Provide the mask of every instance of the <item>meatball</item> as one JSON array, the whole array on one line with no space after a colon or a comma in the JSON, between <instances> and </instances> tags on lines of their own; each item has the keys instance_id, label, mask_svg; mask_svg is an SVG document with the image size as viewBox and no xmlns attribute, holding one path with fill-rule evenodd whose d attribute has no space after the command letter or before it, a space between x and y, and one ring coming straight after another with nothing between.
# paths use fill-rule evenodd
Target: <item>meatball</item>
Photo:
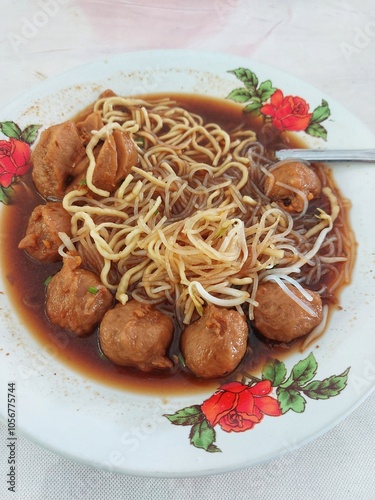
<instances>
[{"instance_id":1,"label":"meatball","mask_svg":"<svg viewBox=\"0 0 375 500\"><path fill-rule=\"evenodd\" d=\"M80 256L70 256L64 259L64 263L62 269L51 280L47 287L46 300L46 313L51 322L80 336L85 335L93 330L113 303L113 297L111 293L101 282L97 275L87 270L80 268L81 260Z\"/></svg>"},{"instance_id":2,"label":"meatball","mask_svg":"<svg viewBox=\"0 0 375 500\"><path fill-rule=\"evenodd\" d=\"M45 198L51 198L62 199L65 193L66 186L72 175L76 175L75 168L86 154L81 138L74 123L70 121L52 126L42 132L40 139L32 154L32 160L33 166L32 175L35 186L39 193Z\"/></svg>"},{"instance_id":3,"label":"meatball","mask_svg":"<svg viewBox=\"0 0 375 500\"><path fill-rule=\"evenodd\" d=\"M107 137L101 147L96 158L96 163L92 181L95 186L106 191L113 192L130 171L131 167L137 165L138 161L138 156L135 145L129 133L118 130L114 130L112 134Z\"/></svg>"},{"instance_id":4,"label":"meatball","mask_svg":"<svg viewBox=\"0 0 375 500\"><path fill-rule=\"evenodd\" d=\"M186 365L197 377L204 378L215 378L225 376L234 370L238 365L246 353L247 346L248 330L245 317L235 310L230 310L212 305L208 305L205 309L203 316L199 319L188 326L182 334L180 348L185 360Z\"/></svg>"},{"instance_id":5,"label":"meatball","mask_svg":"<svg viewBox=\"0 0 375 500\"><path fill-rule=\"evenodd\" d=\"M282 163L280 166L272 170L272 177L267 176L264 187L266 195L283 207L287 212L302 212L304 208L304 199L296 192L288 188L287 186L303 192L306 196L308 201L312 200L320 195L322 188L321 181L313 169L302 163L298 162Z\"/></svg>"},{"instance_id":6,"label":"meatball","mask_svg":"<svg viewBox=\"0 0 375 500\"><path fill-rule=\"evenodd\" d=\"M150 305L139 303L134 299L124 305L118 304L105 314L100 326L100 344L103 352L114 364L125 366L134 367L146 372L158 369L170 369L174 366L170 359L165 355L172 341L174 325L172 319Z\"/></svg>"},{"instance_id":7,"label":"meatball","mask_svg":"<svg viewBox=\"0 0 375 500\"><path fill-rule=\"evenodd\" d=\"M40 205L35 208L32 213L29 220L24 238L20 241L18 248L23 249L32 257L42 262L55 262L62 259L58 251L61 241L58 235L59 232L64 232L70 236L71 232L71 219L69 214L63 207L61 203L55 202L49 202L44 205Z\"/></svg>"},{"instance_id":8,"label":"meatball","mask_svg":"<svg viewBox=\"0 0 375 500\"><path fill-rule=\"evenodd\" d=\"M312 309L314 315L311 315L307 312L299 305L275 282L270 281L259 285L256 296L256 300L259 304L254 310L254 320L255 326L264 337L280 342L289 342L310 333L313 329L321 323L323 317L322 308L322 302L320 296L315 292L308 290L307 291L312 297L312 302L308 301L298 289L290 284L285 284L291 292Z\"/></svg>"}]
</instances>

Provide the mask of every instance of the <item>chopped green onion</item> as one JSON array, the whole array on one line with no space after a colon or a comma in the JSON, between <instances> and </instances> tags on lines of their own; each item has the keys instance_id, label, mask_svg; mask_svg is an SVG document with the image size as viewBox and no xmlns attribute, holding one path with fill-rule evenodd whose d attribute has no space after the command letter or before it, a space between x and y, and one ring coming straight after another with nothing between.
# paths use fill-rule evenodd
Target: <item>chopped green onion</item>
<instances>
[{"instance_id":1,"label":"chopped green onion","mask_svg":"<svg viewBox=\"0 0 375 500\"><path fill-rule=\"evenodd\" d=\"M86 186L87 184L86 178L82 179L80 182L80 186Z\"/></svg>"},{"instance_id":2,"label":"chopped green onion","mask_svg":"<svg viewBox=\"0 0 375 500\"><path fill-rule=\"evenodd\" d=\"M135 140L136 144L140 147L141 147L141 148L145 146L145 139L143 137L139 136L137 136Z\"/></svg>"},{"instance_id":3,"label":"chopped green onion","mask_svg":"<svg viewBox=\"0 0 375 500\"><path fill-rule=\"evenodd\" d=\"M183 367L187 366L186 365L185 360L181 352L179 352L177 357L179 362L180 362Z\"/></svg>"},{"instance_id":4,"label":"chopped green onion","mask_svg":"<svg viewBox=\"0 0 375 500\"><path fill-rule=\"evenodd\" d=\"M94 295L98 293L99 290L97 290L99 289L93 286L91 286L88 288L88 292Z\"/></svg>"},{"instance_id":5,"label":"chopped green onion","mask_svg":"<svg viewBox=\"0 0 375 500\"><path fill-rule=\"evenodd\" d=\"M44 282L44 285L47 286L49 285L50 281L51 281L53 276L51 275L49 276L48 276Z\"/></svg>"}]
</instances>

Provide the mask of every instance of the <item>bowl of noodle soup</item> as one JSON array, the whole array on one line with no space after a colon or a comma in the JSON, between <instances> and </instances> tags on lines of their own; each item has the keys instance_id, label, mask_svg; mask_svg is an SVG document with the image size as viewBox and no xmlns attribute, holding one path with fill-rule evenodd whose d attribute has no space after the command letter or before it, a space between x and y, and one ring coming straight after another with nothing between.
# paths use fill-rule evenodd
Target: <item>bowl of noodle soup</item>
<instances>
[{"instance_id":1,"label":"bowl of noodle soup","mask_svg":"<svg viewBox=\"0 0 375 500\"><path fill-rule=\"evenodd\" d=\"M129 54L98 61L41 84L3 110L1 122L13 120L23 130L32 124L42 124L30 148L35 151L43 131L72 119L76 125L84 122L91 113L99 113L101 122L88 139L80 169L65 178L63 197L49 191L51 183L41 179L46 199L59 202L70 216L71 233L59 232L59 254L65 261L77 253L84 268L94 272L119 306L134 300L155 308L173 320L175 334L168 347L169 371L153 372L109 364L97 335L78 337L57 325L44 334L49 320L44 313L45 282L58 273L62 263L39 264L26 256L23 262L9 256L22 237L26 226L10 229L14 220L25 221L40 200L38 193L29 194L35 181L30 172L12 187L24 204L10 203L1 207L4 240L1 306L4 311L1 330L4 358L1 369L9 380L19 381L19 431L47 448L72 459L104 469L139 475L174 477L224 472L270 459L308 441L339 421L369 393L373 385L356 383L371 369L371 354L375 347L370 335L372 289L364 284L368 277L372 236L366 202L371 203L370 166L337 164L333 172L323 164L311 166L323 188L316 202L296 187L294 193L302 201L298 213L273 201L265 187L283 166L273 158L274 150L295 145L318 148L339 148L345 136L346 148L370 147L374 137L362 124L331 98L327 98L332 119L326 116L327 139L296 131L279 133L270 121L243 112L244 105L226 100L237 84L232 68L249 68L264 82L270 80L287 95L300 96L317 108L322 100L320 91L281 72L240 58L191 52L168 51ZM314 315L311 291L320 295L322 302L322 322L296 343L266 341L255 334L235 370L218 377L196 377L187 369L179 340L186 327L199 320L208 304L245 314L247 325L254 329L258 288L267 283L278 284L307 314ZM139 161L123 171L114 186L97 173L98 149L110 138L122 134L131 137ZM234 403L220 416L212 414L213 398L240 393L247 398L259 397L256 411L242 413ZM291 378L298 396L291 404L287 373ZM310 398L300 409L297 398ZM33 280L41 283L37 291L30 287ZM296 378L298 369L305 373L305 380ZM314 404L325 409L317 414L313 409ZM239 416L248 422L241 430ZM39 409L30 415L31 406Z\"/></svg>"}]
</instances>

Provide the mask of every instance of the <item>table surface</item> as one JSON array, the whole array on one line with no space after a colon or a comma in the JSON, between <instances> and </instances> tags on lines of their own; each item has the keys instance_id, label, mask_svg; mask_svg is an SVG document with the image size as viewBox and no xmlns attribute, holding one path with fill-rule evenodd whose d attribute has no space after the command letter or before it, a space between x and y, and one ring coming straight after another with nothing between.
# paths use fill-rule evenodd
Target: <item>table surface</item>
<instances>
[{"instance_id":1,"label":"table surface","mask_svg":"<svg viewBox=\"0 0 375 500\"><path fill-rule=\"evenodd\" d=\"M313 2L293 0L180 0L93 0L3 0L0 21L0 55L2 74L0 81L0 108L40 81L86 62L108 55L138 50L175 48L214 51L241 56L284 70L294 76L312 83L327 95L331 95L375 132L375 7L372 1L320 0ZM164 499L217 498L234 499L293 498L375 499L375 427L373 417L375 413L375 397L374 393L346 419L313 442L278 459L240 471L214 476L183 479L141 478L117 475L77 464L49 452L20 436L17 445L17 494L8 493L6 482L7 465L0 451L0 497L26 499ZM6 437L5 425L0 424L0 441L3 451Z\"/></svg>"}]
</instances>

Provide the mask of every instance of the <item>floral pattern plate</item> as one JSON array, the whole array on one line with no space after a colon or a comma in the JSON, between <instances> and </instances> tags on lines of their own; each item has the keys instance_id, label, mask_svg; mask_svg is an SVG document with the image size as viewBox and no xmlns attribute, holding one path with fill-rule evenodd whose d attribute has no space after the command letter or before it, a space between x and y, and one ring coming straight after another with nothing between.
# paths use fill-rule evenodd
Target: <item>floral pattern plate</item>
<instances>
[{"instance_id":1,"label":"floral pattern plate","mask_svg":"<svg viewBox=\"0 0 375 500\"><path fill-rule=\"evenodd\" d=\"M212 474L238 469L277 457L308 442L341 420L369 395L375 385L375 340L373 335L375 287L373 283L375 235L370 210L375 173L372 166L336 164L335 177L344 195L352 201L351 219L358 243L358 254L352 282L341 294L341 310L334 312L325 335L306 352L292 354L284 359L269 359L258 373L247 373L218 387L181 395L143 394L115 389L86 378L59 360L53 347L39 344L23 323L7 294L6 269L2 269L0 284L0 379L17 385L17 431L50 450L74 460L107 470L136 475L174 477ZM71 116L95 99L100 91L110 88L123 95L160 92L192 92L231 99L243 107L245 112L259 115L281 133L290 132L301 135L311 148L368 148L374 145L374 135L342 106L313 87L282 72L245 59L218 54L186 51L147 51L116 56L81 67L39 85L0 112L0 217L13 201L13 188L30 167L30 151L41 129ZM0 400L6 400L6 383L0 389ZM0 416L4 424L8 418L1 405Z\"/></svg>"}]
</instances>

